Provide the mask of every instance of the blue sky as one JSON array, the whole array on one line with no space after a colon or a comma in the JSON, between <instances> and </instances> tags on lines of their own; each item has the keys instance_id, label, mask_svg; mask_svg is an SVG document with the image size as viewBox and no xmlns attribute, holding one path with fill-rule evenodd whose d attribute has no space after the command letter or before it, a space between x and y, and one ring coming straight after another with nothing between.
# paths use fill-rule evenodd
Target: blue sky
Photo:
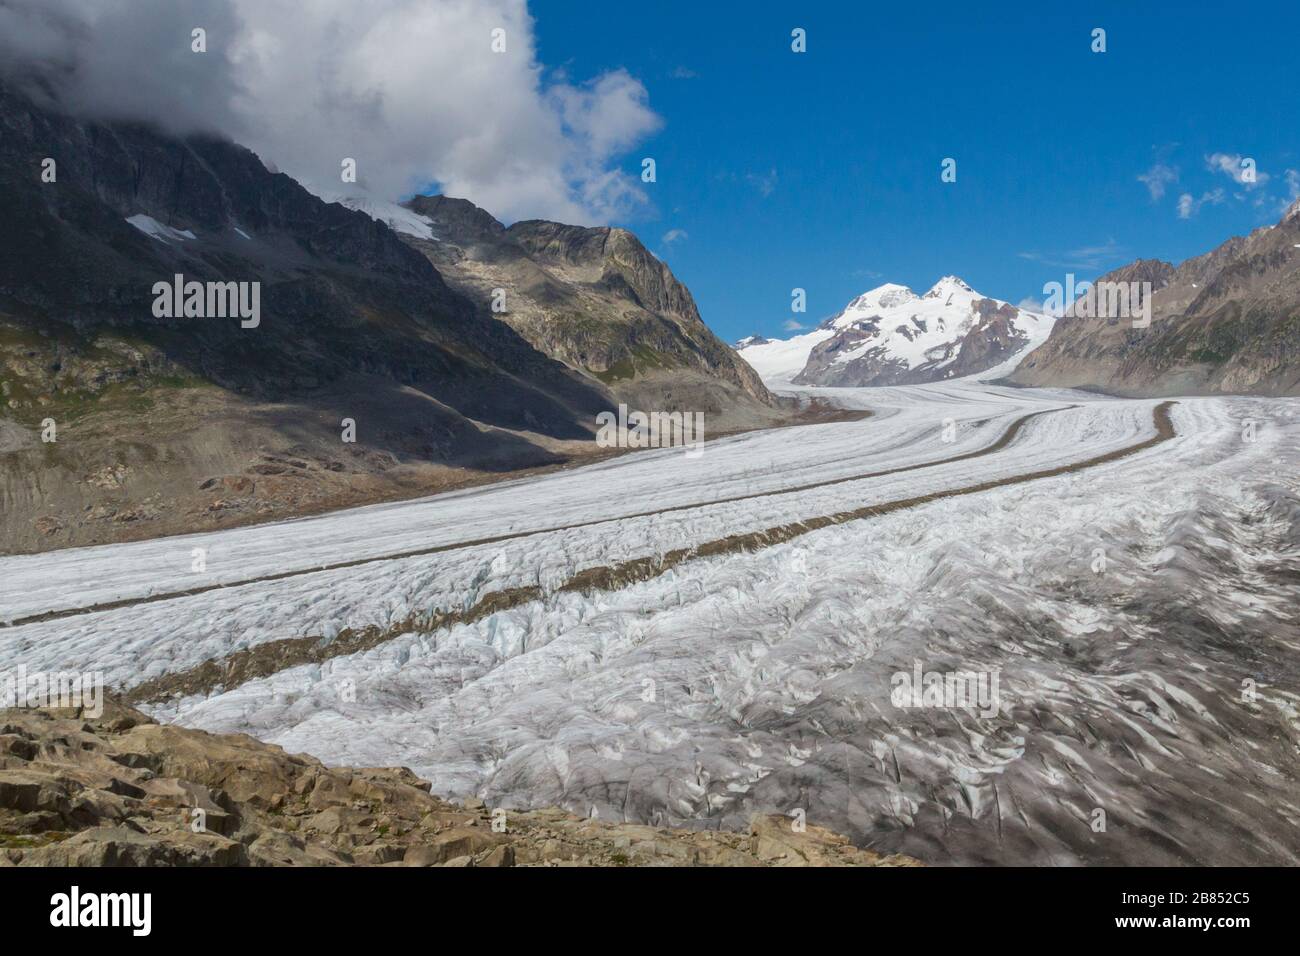
<instances>
[{"instance_id":1,"label":"blue sky","mask_svg":"<svg viewBox=\"0 0 1300 956\"><path fill-rule=\"evenodd\" d=\"M667 1L594 5L566 0L533 0L539 60L573 83L622 67L642 82L664 126L619 160L622 169L639 176L642 156L655 157L658 182L646 185L651 204L626 222L689 285L708 324L728 342L753 331L776 337L791 318L813 325L865 289L893 280L923 291L944 274L957 274L983 293L1014 302L1041 297L1044 282L1091 277L1140 256L1180 261L1278 217L1300 165L1295 123L1300 116L1300 4L1100 3L989 5ZM1249 187L1206 162L1214 154L1255 158L1259 182ZM808 290L808 313L794 317L788 307L794 286ZM790 32L806 29L808 52L791 53ZM957 159L957 182L940 182L943 158ZM1106 29L1107 52L1090 52L1094 27ZM1158 195L1138 178L1160 165Z\"/></svg>"}]
</instances>

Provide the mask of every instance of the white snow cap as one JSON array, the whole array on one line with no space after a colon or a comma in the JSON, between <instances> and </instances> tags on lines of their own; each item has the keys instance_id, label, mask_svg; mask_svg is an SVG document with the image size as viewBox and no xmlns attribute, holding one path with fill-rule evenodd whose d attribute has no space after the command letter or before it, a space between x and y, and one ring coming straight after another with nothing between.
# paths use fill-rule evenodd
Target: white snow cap
<instances>
[{"instance_id":1,"label":"white snow cap","mask_svg":"<svg viewBox=\"0 0 1300 956\"><path fill-rule=\"evenodd\" d=\"M937 362L939 368L956 360L959 342L980 320L975 304L984 297L957 276L949 275L942 278L921 297L905 286L891 283L880 286L855 298L845 309L822 326L821 332L855 329L868 334L857 343L840 351L834 361L846 362L870 353L902 363L910 370ZM1035 345L1050 331L1051 321L1039 314L1016 309L1011 323ZM999 307L1007 304L992 300Z\"/></svg>"},{"instance_id":2,"label":"white snow cap","mask_svg":"<svg viewBox=\"0 0 1300 956\"><path fill-rule=\"evenodd\" d=\"M870 354L913 370L924 365L940 368L956 360L961 341L981 320L975 304L985 297L955 275L942 277L923 297L901 284L887 283L858 295L840 312L813 330L789 339L742 345L742 355L768 384L787 384L806 367L811 351L822 342L843 330L854 330L860 337L839 350L834 362L848 362ZM1046 339L1054 321L1050 316L1017 308L1010 322L1026 340L1026 346L1016 353L1015 362ZM999 308L1008 304L996 299L991 301Z\"/></svg>"},{"instance_id":3,"label":"white snow cap","mask_svg":"<svg viewBox=\"0 0 1300 956\"><path fill-rule=\"evenodd\" d=\"M178 242L196 239L195 234L189 230L179 230L160 222L152 217L142 213L125 218L127 222L145 234L165 243Z\"/></svg>"},{"instance_id":4,"label":"white snow cap","mask_svg":"<svg viewBox=\"0 0 1300 956\"><path fill-rule=\"evenodd\" d=\"M1285 222L1295 218L1300 218L1300 197L1298 197L1287 210L1282 217L1282 221Z\"/></svg>"},{"instance_id":5,"label":"white snow cap","mask_svg":"<svg viewBox=\"0 0 1300 956\"><path fill-rule=\"evenodd\" d=\"M438 241L438 237L434 235L431 220L399 204L363 196L349 195L336 195L323 198L328 202L332 201L354 210L362 212L377 221L383 222L397 232L423 239Z\"/></svg>"},{"instance_id":6,"label":"white snow cap","mask_svg":"<svg viewBox=\"0 0 1300 956\"><path fill-rule=\"evenodd\" d=\"M924 298L935 298L948 295L954 292L973 293L973 289L957 276L949 275L942 278L925 294Z\"/></svg>"},{"instance_id":7,"label":"white snow cap","mask_svg":"<svg viewBox=\"0 0 1300 956\"><path fill-rule=\"evenodd\" d=\"M886 283L860 295L849 303L845 311L861 312L876 308L891 308L917 298L916 294L908 287L893 283Z\"/></svg>"}]
</instances>

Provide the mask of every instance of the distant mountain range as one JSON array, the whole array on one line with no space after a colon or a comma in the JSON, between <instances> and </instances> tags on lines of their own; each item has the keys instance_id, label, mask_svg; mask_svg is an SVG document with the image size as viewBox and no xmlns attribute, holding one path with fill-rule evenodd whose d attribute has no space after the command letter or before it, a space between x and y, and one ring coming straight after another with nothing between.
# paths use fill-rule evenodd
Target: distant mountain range
<instances>
[{"instance_id":1,"label":"distant mountain range","mask_svg":"<svg viewBox=\"0 0 1300 956\"><path fill-rule=\"evenodd\" d=\"M1088 387L1125 395L1166 395L1224 393L1300 395L1300 203L1298 199L1276 225L1259 228L1245 237L1233 237L1209 253L1188 260L1177 266L1159 260L1140 260L1102 276L1099 282L1149 282L1153 291L1150 327L1139 328L1128 317L1089 317L1074 308L1057 322L1047 342L1027 357L1011 376L1011 381L1027 385Z\"/></svg>"},{"instance_id":2,"label":"distant mountain range","mask_svg":"<svg viewBox=\"0 0 1300 956\"><path fill-rule=\"evenodd\" d=\"M928 382L977 373L1004 374L1007 382L1031 386L1088 388L1119 395L1152 396L1233 393L1272 395L1300 395L1300 203L1298 199L1277 223L1228 240L1214 250L1179 264L1144 258L1101 276L1095 283L1150 290L1150 315L1122 314L1077 302L1059 319L982 296L959 279L948 275L922 296L900 285L886 284L855 298L844 310L812 331L779 341L750 335L734 347L771 384L834 386L876 386Z\"/></svg>"},{"instance_id":3,"label":"distant mountain range","mask_svg":"<svg viewBox=\"0 0 1300 956\"><path fill-rule=\"evenodd\" d=\"M833 386L877 386L931 382L995 369L1046 340L1054 319L981 295L956 276L945 276L921 296L901 284L885 284L856 297L839 313L810 332L785 340L769 340L754 336L736 343L741 355L769 382Z\"/></svg>"}]
</instances>

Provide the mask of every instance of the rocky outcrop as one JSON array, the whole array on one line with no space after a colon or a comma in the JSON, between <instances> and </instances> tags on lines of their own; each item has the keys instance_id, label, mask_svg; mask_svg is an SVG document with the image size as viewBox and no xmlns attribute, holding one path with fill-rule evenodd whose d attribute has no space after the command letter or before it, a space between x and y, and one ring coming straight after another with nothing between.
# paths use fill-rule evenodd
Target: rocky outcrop
<instances>
[{"instance_id":1,"label":"rocky outcrop","mask_svg":"<svg viewBox=\"0 0 1300 956\"><path fill-rule=\"evenodd\" d=\"M1131 316L1092 316L1074 307L1055 326L1047 342L1030 354L1010 377L1013 382L1028 385L1094 388L1117 394L1151 396L1182 394L1245 393L1272 395L1300 395L1300 201L1275 226L1262 228L1245 237L1234 237L1207 254L1186 261L1177 267L1157 260L1141 260L1102 276L1097 282L1151 283L1151 325L1135 324Z\"/></svg>"},{"instance_id":2,"label":"rocky outcrop","mask_svg":"<svg viewBox=\"0 0 1300 956\"><path fill-rule=\"evenodd\" d=\"M824 829L778 816L756 816L748 833L676 830L582 818L557 809L494 811L475 798L457 806L430 795L430 785L403 768L332 769L309 757L290 754L244 735L218 735L154 723L137 711L110 701L97 719L72 710L15 709L0 711L0 866L628 866L916 866L909 857L875 855Z\"/></svg>"},{"instance_id":3,"label":"rocky outcrop","mask_svg":"<svg viewBox=\"0 0 1300 956\"><path fill-rule=\"evenodd\" d=\"M946 370L948 377L956 377L983 372L1000 364L1020 352L1029 343L1029 335L1017 323L1020 313L1019 309L1007 303L983 297L971 305L976 317L975 323L962 339L955 359Z\"/></svg>"},{"instance_id":4,"label":"rocky outcrop","mask_svg":"<svg viewBox=\"0 0 1300 956\"><path fill-rule=\"evenodd\" d=\"M704 325L690 291L629 231L617 228L590 228L537 220L520 221L507 228L466 200L442 196L416 196L407 206L432 224L434 240L405 235L403 239L424 253L454 288L479 305L484 314L502 320L542 352L603 383L618 396L656 409L706 412L711 417L736 413L727 406L743 406L761 420L774 401L755 372Z\"/></svg>"}]
</instances>

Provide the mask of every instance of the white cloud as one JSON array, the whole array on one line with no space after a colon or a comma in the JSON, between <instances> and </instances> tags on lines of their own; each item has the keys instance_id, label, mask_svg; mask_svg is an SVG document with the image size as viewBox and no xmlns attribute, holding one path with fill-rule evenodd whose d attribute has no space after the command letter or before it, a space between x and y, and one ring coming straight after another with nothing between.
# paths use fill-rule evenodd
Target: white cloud
<instances>
[{"instance_id":1,"label":"white cloud","mask_svg":"<svg viewBox=\"0 0 1300 956\"><path fill-rule=\"evenodd\" d=\"M746 181L758 191L764 197L770 196L776 187L778 180L778 175L776 169L772 168L766 174L750 173L746 174Z\"/></svg>"},{"instance_id":2,"label":"white cloud","mask_svg":"<svg viewBox=\"0 0 1300 956\"><path fill-rule=\"evenodd\" d=\"M1179 169L1162 163L1155 163L1147 172L1138 176L1137 180L1146 184L1152 200L1157 201L1164 196L1168 185L1178 181L1179 175Z\"/></svg>"},{"instance_id":3,"label":"white cloud","mask_svg":"<svg viewBox=\"0 0 1300 956\"><path fill-rule=\"evenodd\" d=\"M669 246L676 242L688 239L689 236L686 230L678 228L674 228L664 234L661 241L664 246Z\"/></svg>"},{"instance_id":4,"label":"white cloud","mask_svg":"<svg viewBox=\"0 0 1300 956\"><path fill-rule=\"evenodd\" d=\"M1225 191L1220 188L1205 193L1198 199L1189 193L1183 193L1179 198L1177 206L1178 218L1183 219L1189 219L1200 211L1201 207L1207 204L1218 205L1225 201Z\"/></svg>"},{"instance_id":5,"label":"white cloud","mask_svg":"<svg viewBox=\"0 0 1300 956\"><path fill-rule=\"evenodd\" d=\"M787 319L783 325L783 330L789 332L802 330L806 326L793 319Z\"/></svg>"},{"instance_id":6,"label":"white cloud","mask_svg":"<svg viewBox=\"0 0 1300 956\"><path fill-rule=\"evenodd\" d=\"M1222 173L1230 177L1236 183L1250 189L1267 183L1271 177L1256 167L1252 159L1245 166L1242 161L1248 159L1239 154L1232 154L1217 152L1206 156L1206 165L1209 170ZM1248 170L1254 168L1253 179L1247 179Z\"/></svg>"},{"instance_id":7,"label":"white cloud","mask_svg":"<svg viewBox=\"0 0 1300 956\"><path fill-rule=\"evenodd\" d=\"M1080 247L1060 252L1051 252L1047 253L1032 251L1018 253L1018 257L1053 267L1089 271L1097 271L1110 264L1127 257L1127 250L1111 238L1103 244Z\"/></svg>"},{"instance_id":8,"label":"white cloud","mask_svg":"<svg viewBox=\"0 0 1300 956\"><path fill-rule=\"evenodd\" d=\"M622 69L579 83L552 75L537 61L533 23L524 0L442 0L430 4L401 0L188 0L7 0L0 8L0 62L57 67L67 101L86 112L130 115L184 130L203 128L224 132L254 149L264 159L325 196L351 188L390 200L437 182L445 192L470 199L504 220L539 216L586 224L621 217L648 202L638 175L620 170L620 159L661 124L641 83ZM190 52L190 28L198 24L208 29L208 54ZM358 187L344 187L338 173L344 157L357 159ZM506 52L492 52L492 30L505 30Z\"/></svg>"},{"instance_id":9,"label":"white cloud","mask_svg":"<svg viewBox=\"0 0 1300 956\"><path fill-rule=\"evenodd\" d=\"M190 0L182 5L171 0L1 0L0 5L0 72L20 75L38 72L49 80L63 102L84 113L103 118L149 119L181 134L210 129L236 135L242 131L232 101L242 92L228 48L229 40L242 29L232 0ZM200 25L207 31L208 53L191 51L191 30Z\"/></svg>"},{"instance_id":10,"label":"white cloud","mask_svg":"<svg viewBox=\"0 0 1300 956\"><path fill-rule=\"evenodd\" d=\"M581 87L564 84L553 86L549 91L550 98L556 106L565 126L577 139L584 150L601 159L606 159L633 146L648 133L657 130L662 122L648 107L645 86L622 69L606 73Z\"/></svg>"},{"instance_id":11,"label":"white cloud","mask_svg":"<svg viewBox=\"0 0 1300 956\"><path fill-rule=\"evenodd\" d=\"M1050 308L1040 299L1031 296L1023 298L1018 304L1017 307L1022 310L1029 311L1041 314L1049 314L1059 317L1063 315L1064 309L1062 305L1054 302Z\"/></svg>"}]
</instances>

